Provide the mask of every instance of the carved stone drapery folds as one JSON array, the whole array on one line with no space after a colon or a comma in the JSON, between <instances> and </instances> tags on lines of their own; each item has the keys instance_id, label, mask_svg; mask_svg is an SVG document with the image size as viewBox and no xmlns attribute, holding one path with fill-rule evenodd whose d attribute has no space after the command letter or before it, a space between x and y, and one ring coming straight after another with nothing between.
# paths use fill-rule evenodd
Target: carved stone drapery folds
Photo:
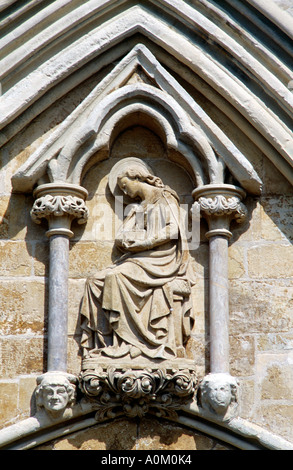
<instances>
[{"instance_id":1,"label":"carved stone drapery folds","mask_svg":"<svg viewBox=\"0 0 293 470\"><path fill-rule=\"evenodd\" d=\"M172 414L181 405L192 399L197 389L197 379L193 362L186 357L185 344L190 335L194 317L191 299L191 280L188 269L189 252L179 213L179 199L174 190L167 186L156 176L145 162L130 156L116 163L109 174L109 186L113 196L122 196L134 204L116 234L114 243L121 256L113 264L87 280L80 313L82 336L81 343L84 353L80 380L82 390L102 415L114 415L123 412L131 416L140 416L154 410L161 414Z\"/></svg>"},{"instance_id":2,"label":"carved stone drapery folds","mask_svg":"<svg viewBox=\"0 0 293 470\"><path fill-rule=\"evenodd\" d=\"M154 362L170 360L184 355L184 345L189 337L194 320L194 316L191 299L191 284L192 280L188 249L184 226L180 218L179 196L159 178L144 161L133 157L129 157L117 162L111 170L109 177L109 186L113 194L128 198L132 205L115 236L114 245L119 254L115 262L87 280L80 312L80 325L82 333L81 344L85 354L97 358L97 354L114 360L141 357L143 364L146 357Z\"/></svg>"}]
</instances>

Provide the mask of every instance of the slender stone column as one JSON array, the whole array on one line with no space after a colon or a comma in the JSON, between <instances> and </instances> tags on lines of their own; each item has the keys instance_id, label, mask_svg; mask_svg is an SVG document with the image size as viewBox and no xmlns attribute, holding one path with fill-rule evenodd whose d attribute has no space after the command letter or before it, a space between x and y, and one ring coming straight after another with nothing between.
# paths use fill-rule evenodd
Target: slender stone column
<instances>
[{"instance_id":1,"label":"slender stone column","mask_svg":"<svg viewBox=\"0 0 293 470\"><path fill-rule=\"evenodd\" d=\"M210 362L211 372L229 372L229 331L228 327L229 317L229 308L228 304L229 300L228 291L228 259L227 255L228 241L225 236L216 235L210 237L209 252L209 265L210 275L209 290L210 312L210 336L211 340L210 347Z\"/></svg>"},{"instance_id":2,"label":"slender stone column","mask_svg":"<svg viewBox=\"0 0 293 470\"><path fill-rule=\"evenodd\" d=\"M36 199L31 212L31 217L36 223L40 223L42 218L47 218L49 229L46 233L50 240L49 277L49 300L48 323L48 345L47 370L67 372L67 351L68 317L68 271L69 249L69 240L73 233L71 230L71 223L73 219L77 218L79 223L85 223L88 216L88 210L85 205L84 201L87 196L87 191L80 186L67 184L56 184L53 183L39 186L34 192Z\"/></svg>"},{"instance_id":3,"label":"slender stone column","mask_svg":"<svg viewBox=\"0 0 293 470\"><path fill-rule=\"evenodd\" d=\"M50 236L50 255L49 278L49 307L48 330L48 358L47 371L67 371L67 342L68 320L68 265L69 237L66 235L59 234Z\"/></svg>"},{"instance_id":4,"label":"slender stone column","mask_svg":"<svg viewBox=\"0 0 293 470\"><path fill-rule=\"evenodd\" d=\"M196 189L193 193L195 204L199 204L202 216L206 218L209 226L209 231L205 234L209 240L209 304L210 326L210 373L229 373L229 298L228 275L228 241L232 234L229 229L231 221L235 219L239 222L243 221L246 215L246 208L240 201L245 197L245 193L242 189L235 186L222 184L224 185L209 185Z\"/></svg>"}]
</instances>

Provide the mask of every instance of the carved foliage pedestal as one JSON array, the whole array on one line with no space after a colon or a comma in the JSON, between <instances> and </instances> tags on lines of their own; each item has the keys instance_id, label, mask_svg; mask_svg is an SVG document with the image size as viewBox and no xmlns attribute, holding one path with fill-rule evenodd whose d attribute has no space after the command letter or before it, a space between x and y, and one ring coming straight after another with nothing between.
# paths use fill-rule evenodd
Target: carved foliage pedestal
<instances>
[{"instance_id":1,"label":"carved foliage pedestal","mask_svg":"<svg viewBox=\"0 0 293 470\"><path fill-rule=\"evenodd\" d=\"M176 417L176 411L193 399L197 390L198 382L195 372L192 368L179 369L150 368L140 369L109 366L108 368L99 368L83 371L80 376L80 386L87 399L92 403L93 408L97 410L96 419L100 421L106 418L113 418L121 415L125 415L131 417L141 417L148 413L154 414L159 417Z\"/></svg>"}]
</instances>

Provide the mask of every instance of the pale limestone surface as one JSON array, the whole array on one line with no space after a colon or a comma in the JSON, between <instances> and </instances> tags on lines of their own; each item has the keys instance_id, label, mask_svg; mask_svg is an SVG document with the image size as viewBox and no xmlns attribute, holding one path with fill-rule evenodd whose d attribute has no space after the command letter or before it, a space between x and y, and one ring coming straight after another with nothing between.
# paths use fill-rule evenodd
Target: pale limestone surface
<instances>
[{"instance_id":1,"label":"pale limestone surface","mask_svg":"<svg viewBox=\"0 0 293 470\"><path fill-rule=\"evenodd\" d=\"M84 296L80 309L81 315L80 323L82 331L81 345L85 355L108 357L125 360L141 356L157 362L162 359L172 359L185 357L184 343L189 339L193 323L193 309L190 301L193 271L189 270L189 254L184 226L179 217L180 208L177 193L162 181L143 160L135 157L127 157L118 161L112 168L109 174L109 185L112 195L127 197L132 205L136 202L114 235L113 245L120 254L117 258L117 265L112 263L103 270L96 272L93 277L87 279ZM103 315L101 308L109 313L102 324ZM176 308L176 296L180 298L180 308ZM98 319L93 319L93 312ZM135 201L140 197L140 203Z\"/></svg>"},{"instance_id":2,"label":"pale limestone surface","mask_svg":"<svg viewBox=\"0 0 293 470\"><path fill-rule=\"evenodd\" d=\"M290 197L285 198L280 215L280 209L274 213L273 221L264 211L263 204L272 209L277 198L279 208L279 198L266 196L262 204L252 202L253 210L249 229L242 233L239 227L235 233L235 242L230 244L229 253L231 359L232 373L241 379L243 385L241 401L242 416L263 423L278 433L283 426L285 436L290 438L290 389L290 375L285 375L283 385L278 380L274 389L273 381L264 374L263 380L256 372L256 368L265 371L262 358L270 352L272 364L275 360L280 370L286 364L284 352L292 350L292 312L290 308L292 301L292 283L284 266L290 253L290 247L286 242L290 228L281 214L286 214L286 207L290 208ZM46 243L38 240L31 242L36 258L30 258L23 249L24 245L22 239L14 241L2 240L6 256L8 247L11 253L15 253L13 265L2 265L2 289L6 288L7 296L2 312L7 314L7 302L11 304L13 315L22 319L19 327L11 315L1 328L2 334L13 334L18 336L2 337L1 344L2 357L7 358L3 363L1 386L8 401L2 420L4 426L15 419L14 409L17 396L21 392L16 376L40 371L42 367L41 363L42 339L37 339L34 332L31 338L27 335L36 330L36 317L33 312L39 317L38 335L42 334L43 313L40 307L44 308L43 287L43 276L46 271L45 259L43 250L48 248ZM70 254L70 298L69 334L74 336L79 305L85 277L95 271L97 267L107 265L111 259L111 240L95 240L97 230L92 231L78 227L82 237L78 244L73 239ZM205 242L200 250L196 250L195 266L199 277L199 283L195 288L195 307L198 319L195 324L190 352L204 372L206 362L205 339L205 301L203 297L203 288L207 275L207 251ZM262 265L255 263L252 254L264 251L275 257L275 264ZM78 363L75 356L77 349L74 345L74 354L68 354L71 372L78 372ZM277 410L278 421L274 425L267 410L272 400L276 403L273 409ZM25 400L21 393L22 403L27 403L19 412L24 415L29 413L30 396ZM23 291L22 298L17 294L17 301L12 302L9 292L15 292L15 289ZM31 355L27 353L34 344L39 344L39 353ZM278 395L278 386L284 387L285 395L281 399ZM11 387L11 379L17 394L5 392ZM279 247L285 255L284 261L278 257ZM24 308L26 309L28 326L23 321ZM37 309L35 304L36 295L40 297ZM265 390L265 394L258 392L260 386ZM105 249L108 245L108 254L105 260ZM11 354L12 340L15 353ZM19 278L26 282L19 284ZM20 354L24 344L26 349ZM26 296L27 288L31 294ZM286 433L286 421L289 427ZM96 249L99 255L95 258Z\"/></svg>"},{"instance_id":3,"label":"pale limestone surface","mask_svg":"<svg viewBox=\"0 0 293 470\"><path fill-rule=\"evenodd\" d=\"M293 6L291 0L274 0L274 4L275 2L281 9L290 14L293 15Z\"/></svg>"},{"instance_id":4,"label":"pale limestone surface","mask_svg":"<svg viewBox=\"0 0 293 470\"><path fill-rule=\"evenodd\" d=\"M52 441L48 444L37 447L36 450L131 450L144 450L148 451L159 450L167 450L171 451L180 449L185 450L231 450L231 447L217 443L214 439L183 429L177 425L162 421L145 418L138 424L132 421L119 420L112 424L104 424L95 426L84 432L75 433L71 437Z\"/></svg>"},{"instance_id":5,"label":"pale limestone surface","mask_svg":"<svg viewBox=\"0 0 293 470\"><path fill-rule=\"evenodd\" d=\"M249 161L263 183L262 195L249 195L245 202L250 216L243 226L231 228L233 234L229 247L230 343L230 371L240 382L239 415L292 441L293 399L292 355L293 345L292 329L293 315L292 203L293 197L291 167L284 163L292 154L288 145L292 136L285 124L272 110L262 113L263 107L237 80L237 87L222 69L211 67L206 57L202 67L198 58L203 56L181 39L176 45L179 35L170 36L169 30L146 14L140 16L136 7L132 17L123 21L121 36L125 38L129 27L138 21L148 37L158 34L164 49L171 44L174 48L174 56L161 52L155 43L151 50L179 75L183 87L188 82L188 91L213 122ZM42 100L42 93L66 75L65 55L49 66L45 64L37 71L34 54L27 79L21 65L17 76L12 69L3 80L3 91L9 91L4 103L12 120L2 136L6 144L1 148L0 193L0 365L0 426L4 427L29 416L36 379L46 368L43 354L46 343L47 282L49 263L48 243L45 236L48 225L36 226L28 216L34 201L32 195L12 193L11 178L106 75L105 71L84 67L83 78L54 87ZM118 138L112 149L112 159L97 163L83 179L83 185L90 192L87 203L91 216L86 226L74 226L74 238L70 241L69 264L68 370L77 375L80 369L77 322L79 305L86 277L111 263L113 244L113 225L101 225L113 212L107 185L108 174L113 162L125 156L129 149L152 162L159 175L179 193L182 201L192 203L191 194L194 184L175 149L170 151L175 162L170 164L164 152L164 145L154 131L139 127L129 129ZM130 448L216 448L213 441L164 422L155 428L152 420L141 423L138 441L136 424L127 420L128 434L123 438L124 422L99 426L79 435L49 444L43 448ZM238 26L233 18L225 22L225 13L217 12L218 24L224 24L226 49L232 51L269 89L283 109L289 109L291 96L287 88L293 74L277 55L267 49L263 43ZM202 378L209 370L208 271L208 243L204 236L206 228L203 220L200 247L192 251L197 282L192 292L196 321L187 349L189 357L193 358ZM22 31L18 29L19 38L7 46L5 64L11 68L24 63ZM35 47L39 50L51 33L50 18L47 13L31 22L38 28ZM189 14L200 25L198 13L185 3L180 16ZM112 40L117 40L119 27L116 17L104 30L105 35L118 26ZM209 30L211 17L203 26L219 41L220 33L216 26ZM112 54L110 63L128 51L124 45ZM78 66L79 55L72 50L66 57L72 58L73 69ZM83 47L95 46L96 31ZM61 17L56 36L67 26ZM32 111L16 118L21 106ZM237 47L238 35L245 39L240 51ZM76 10L74 22L78 23L80 16ZM187 53L183 60L180 48ZM286 2L277 2L286 9ZM30 86L34 77L36 88ZM173 1L176 15L178 5ZM175 439L170 440L170 429ZM25 22L21 28L30 28ZM60 75L54 75L59 66ZM103 432L107 432L107 439L103 438Z\"/></svg>"},{"instance_id":6,"label":"pale limestone surface","mask_svg":"<svg viewBox=\"0 0 293 470\"><path fill-rule=\"evenodd\" d=\"M231 373L239 379L241 384L240 403L240 415L290 439L292 400L292 379L290 375L290 352L292 348L292 281L285 266L290 255L290 246L287 241L291 233L284 214L289 211L291 196L282 199L282 207L278 197L274 194L258 200L251 200L251 214L248 230L236 228L229 249L230 311L230 345ZM7 404L1 414L3 426L11 423L21 416L29 416L31 394L21 388L19 378L23 374L40 373L42 369L42 342L44 311L44 275L49 267L45 252L48 248L46 240L42 241L38 239L29 241L35 257L31 257L22 249L25 245L22 239L13 241L1 240L4 247L14 254L14 263L2 267L2 288L7 295L2 297L3 308L2 312L1 341L2 373L1 386ZM96 239L97 230L92 231L79 226L75 238L71 241L69 285L69 367L71 372L78 373L80 362L78 358L78 346L75 339L79 303L83 290L85 278L98 268L108 265L111 260L112 245L110 237L100 241ZM207 289L208 265L207 261L208 247L204 240L202 246L194 252L194 260L198 281L193 293L197 321L188 348L188 353L195 361L203 375L208 371L207 328L207 298L203 296ZM263 252L275 257L273 263L256 263L251 253ZM271 213L277 200L278 204L272 220L262 208L268 207ZM96 193L86 184L92 195L104 193L105 183ZM19 292L15 301L11 300L10 292ZM7 307L10 302L11 314L7 318ZM284 259L279 257L277 253L284 253ZM94 200L93 196L88 203L89 207ZM173 181L178 180L178 170ZM31 392L35 388L32 379ZM20 410L16 416L15 406ZM94 173L90 178L95 181ZM184 195L185 191L180 190L180 194ZM172 181L171 173L167 177ZM36 232L32 225L34 237ZM46 227L40 229L45 233ZM26 322L23 315L26 311ZM99 232L102 239L104 233ZM37 295L40 301L35 301ZM271 409L275 418L270 414ZM36 315L39 320L36 324Z\"/></svg>"}]
</instances>

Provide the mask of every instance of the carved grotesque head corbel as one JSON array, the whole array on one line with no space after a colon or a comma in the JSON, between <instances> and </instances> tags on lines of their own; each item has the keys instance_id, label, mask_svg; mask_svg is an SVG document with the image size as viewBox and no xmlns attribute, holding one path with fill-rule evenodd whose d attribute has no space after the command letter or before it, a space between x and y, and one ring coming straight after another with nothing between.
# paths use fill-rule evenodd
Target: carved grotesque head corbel
<instances>
[{"instance_id":1,"label":"carved grotesque head corbel","mask_svg":"<svg viewBox=\"0 0 293 470\"><path fill-rule=\"evenodd\" d=\"M37 408L40 410L44 408L49 415L54 418L60 417L66 409L72 407L76 402L76 378L68 374L56 372L49 372L37 378L37 384L36 393L35 391Z\"/></svg>"},{"instance_id":2,"label":"carved grotesque head corbel","mask_svg":"<svg viewBox=\"0 0 293 470\"><path fill-rule=\"evenodd\" d=\"M236 379L228 374L220 373L214 373L208 375L201 381L199 391L199 404L203 412L218 419L224 420L228 420L235 417L238 404L238 389L239 385Z\"/></svg>"}]
</instances>

